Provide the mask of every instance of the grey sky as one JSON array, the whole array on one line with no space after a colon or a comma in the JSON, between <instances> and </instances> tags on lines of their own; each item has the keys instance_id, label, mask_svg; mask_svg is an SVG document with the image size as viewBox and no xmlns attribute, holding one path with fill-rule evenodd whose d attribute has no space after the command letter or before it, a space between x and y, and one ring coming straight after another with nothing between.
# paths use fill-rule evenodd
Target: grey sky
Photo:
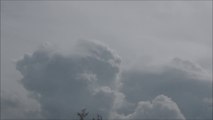
<instances>
[{"instance_id":1,"label":"grey sky","mask_svg":"<svg viewBox=\"0 0 213 120\"><path fill-rule=\"evenodd\" d=\"M152 2L144 1L141 2L137 1L132 2L130 1L109 1L111 2L103 1L99 2L95 1L83 1L79 2L75 1L45 1L41 2L37 1L30 2L24 1L1 1L1 89L7 93L13 94L17 93L23 96L19 99L29 100L26 96L27 92L20 83L16 83L23 77L16 68L16 61L22 59L25 53L34 53L43 44L47 42L58 48L62 54L76 53L73 48L79 39L86 39L99 41L108 45L109 48L114 50L122 59L121 66L121 71L128 71L135 70L142 71L148 66L159 66L167 64L175 58L179 58L182 60L190 61L200 67L205 71L208 80L212 81L212 1L170 1L150 1ZM38 104L31 101L26 105L22 105L27 108L33 104Z\"/></svg>"}]
</instances>

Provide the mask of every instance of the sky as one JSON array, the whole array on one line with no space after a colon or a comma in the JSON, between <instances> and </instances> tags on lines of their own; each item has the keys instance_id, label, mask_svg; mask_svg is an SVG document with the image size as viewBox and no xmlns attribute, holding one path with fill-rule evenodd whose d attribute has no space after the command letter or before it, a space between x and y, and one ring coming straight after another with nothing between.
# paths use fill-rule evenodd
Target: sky
<instances>
[{"instance_id":1,"label":"sky","mask_svg":"<svg viewBox=\"0 0 213 120\"><path fill-rule=\"evenodd\" d=\"M99 1L1 1L1 119L11 119L15 118L26 119L32 118L36 119L63 118L78 118L77 113L86 107L89 112L88 118L96 117L97 112L107 119L179 119L183 120L192 119L212 119L212 1Z\"/></svg>"}]
</instances>

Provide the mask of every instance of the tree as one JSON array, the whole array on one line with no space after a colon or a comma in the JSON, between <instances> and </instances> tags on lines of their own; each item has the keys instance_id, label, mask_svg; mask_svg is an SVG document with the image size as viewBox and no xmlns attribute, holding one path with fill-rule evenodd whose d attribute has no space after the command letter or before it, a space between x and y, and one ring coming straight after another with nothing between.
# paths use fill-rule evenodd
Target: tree
<instances>
[{"instance_id":1,"label":"tree","mask_svg":"<svg viewBox=\"0 0 213 120\"><path fill-rule=\"evenodd\" d=\"M81 110L83 111L77 113L77 114L80 118L80 120L85 120L86 116L90 113L85 111L87 110L85 109ZM98 114L97 115L97 119L93 118L92 120L102 120L102 116Z\"/></svg>"},{"instance_id":2,"label":"tree","mask_svg":"<svg viewBox=\"0 0 213 120\"><path fill-rule=\"evenodd\" d=\"M83 109L80 113L78 112L77 114L80 118L80 120L84 120L84 119L88 114L88 112L86 112L86 109Z\"/></svg>"}]
</instances>

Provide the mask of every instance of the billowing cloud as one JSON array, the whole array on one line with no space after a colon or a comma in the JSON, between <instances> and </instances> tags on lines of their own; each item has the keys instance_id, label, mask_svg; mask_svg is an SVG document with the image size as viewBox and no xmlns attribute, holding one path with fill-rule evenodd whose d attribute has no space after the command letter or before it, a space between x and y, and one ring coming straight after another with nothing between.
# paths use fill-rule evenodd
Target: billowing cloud
<instances>
[{"instance_id":1,"label":"billowing cloud","mask_svg":"<svg viewBox=\"0 0 213 120\"><path fill-rule=\"evenodd\" d=\"M151 119L178 119L182 120L185 119L175 102L174 102L169 98L168 97L163 95L158 95L152 102L144 101L139 102L136 109L134 113L129 116L131 118Z\"/></svg>"},{"instance_id":2,"label":"billowing cloud","mask_svg":"<svg viewBox=\"0 0 213 120\"><path fill-rule=\"evenodd\" d=\"M13 2L2 1L1 6L2 19L1 24L2 32L1 61L1 118L15 119L22 118L28 119L32 118L36 119L41 117L52 118L77 118L76 113L83 108L87 108L90 113L90 118L97 112L102 115L106 119L117 115L120 118L127 118L130 116L135 119L141 119L139 117L150 117L144 114L147 110L154 118L165 112L174 113L173 116L163 116L169 118L180 118L197 119L212 119L212 27L212 1L196 2L188 2L184 1L174 2L117 2L113 1L109 2L63 2ZM44 40L56 44L59 48L53 49L43 47L36 49ZM75 40L80 38L96 39L110 45L110 48L103 44L98 42L81 40L77 40L77 45ZM15 65L10 61L22 56L27 52L31 52L22 58ZM156 101L159 101L159 95L165 101L171 102L160 102L161 107L156 107ZM111 48L115 49L122 57L122 63L120 58ZM168 64L170 59L178 57ZM162 111L156 110L163 107ZM158 65L166 64L164 67ZM6 93L2 92L5 89ZM193 63L199 63L199 65Z\"/></svg>"},{"instance_id":3,"label":"billowing cloud","mask_svg":"<svg viewBox=\"0 0 213 120\"><path fill-rule=\"evenodd\" d=\"M113 93L111 92L112 86L116 78L119 71L120 58L116 55L110 49L105 46L95 42L81 40L76 48L85 48L80 52L85 52L85 54L66 55L62 55L58 52L55 52L44 49L37 50L31 55L25 55L24 58L18 61L16 66L17 70L19 70L23 76L21 82L26 89L34 94L41 105L42 113L43 116L49 118L70 118L74 116L70 116L83 108L88 108L92 112L100 112L106 116L112 104L113 97Z\"/></svg>"},{"instance_id":4,"label":"billowing cloud","mask_svg":"<svg viewBox=\"0 0 213 120\"><path fill-rule=\"evenodd\" d=\"M40 107L39 103L35 100L31 98L27 98L20 97L23 95L17 94L19 93L13 94L9 93L5 91L1 91L1 119L12 119L16 118L23 119L29 118L30 119L38 119L42 118L40 114Z\"/></svg>"},{"instance_id":5,"label":"billowing cloud","mask_svg":"<svg viewBox=\"0 0 213 120\"><path fill-rule=\"evenodd\" d=\"M169 97L177 104L181 111L184 115L186 119L212 119L212 107L210 107L209 101L212 97L212 80L211 76L207 75L205 71L197 65L189 61L180 59L181 58L175 58L171 63L160 67L156 67L155 71L153 66L151 70L142 70L140 71L130 70L123 72L121 80L123 84L121 90L126 96L127 101L132 103L136 103L141 101L145 101L149 100L158 95L162 94Z\"/></svg>"},{"instance_id":6,"label":"billowing cloud","mask_svg":"<svg viewBox=\"0 0 213 120\"><path fill-rule=\"evenodd\" d=\"M133 113L130 114L126 116L117 114L118 119L119 117L123 119L138 119L136 118L145 119L172 119L185 120L184 116L180 111L176 103L171 100L171 99L166 96L162 95L159 95L150 102L151 101L141 101L138 103L136 108Z\"/></svg>"},{"instance_id":7,"label":"billowing cloud","mask_svg":"<svg viewBox=\"0 0 213 120\"><path fill-rule=\"evenodd\" d=\"M210 113L212 110L209 106L207 110L206 107L210 105L211 95L211 84L209 84L209 77L203 77L205 72L198 66L190 62L175 58L169 65L158 67L158 69L153 71L149 69L145 70L134 70L130 69L123 71L120 66L121 64L121 58L111 49L102 43L86 40L79 40L76 45L75 49L71 49L70 54L62 54L63 51L42 47L31 54L26 55L17 62L16 67L17 69L22 75L21 83L31 96L31 99L36 100L39 104L37 109L30 113L26 113L25 118L30 118L26 116L32 113L33 115L45 118L75 118L77 117L76 113L86 107L90 113L90 117L94 117L96 112L100 114L105 118L116 119L154 119L158 118L167 119L204 118L211 118ZM18 103L10 102L11 100L5 99L4 105L16 111L12 112L17 114L16 106L23 103ZM9 103L15 103L10 105Z\"/></svg>"}]
</instances>

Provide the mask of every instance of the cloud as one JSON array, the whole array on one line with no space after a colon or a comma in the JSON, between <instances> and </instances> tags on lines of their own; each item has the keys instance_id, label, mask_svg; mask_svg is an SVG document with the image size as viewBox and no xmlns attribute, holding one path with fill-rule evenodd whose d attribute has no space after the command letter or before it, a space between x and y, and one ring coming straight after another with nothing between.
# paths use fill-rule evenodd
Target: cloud
<instances>
[{"instance_id":1,"label":"cloud","mask_svg":"<svg viewBox=\"0 0 213 120\"><path fill-rule=\"evenodd\" d=\"M49 48L45 46L41 47L36 51L31 54L26 55L17 62L16 69L21 73L23 77L20 82L29 93L31 97L39 103L39 109L35 110L32 114L46 118L64 118L64 119L77 117L76 113L86 107L90 113L90 117L94 117L94 114L98 112L99 114L103 115L103 118L118 119L139 119L143 118L152 119L159 118L166 119L211 118L211 108L205 109L206 106L210 106L208 101L211 99L211 85L207 79L209 77L200 77L204 73L202 68L189 61L185 61L176 57L169 65L161 66L156 70L153 71L149 69L136 70L128 69L124 71L120 68L121 62L121 58L111 49L102 43L96 41L82 40L78 40L75 49L70 49L72 54L63 54L60 50ZM16 109L16 106L23 103L14 103L15 106L10 107L11 105L6 103L13 99L5 99L4 104L9 108ZM27 114L19 118L23 117L27 118ZM20 112L12 112L17 114Z\"/></svg>"},{"instance_id":2,"label":"cloud","mask_svg":"<svg viewBox=\"0 0 213 120\"><path fill-rule=\"evenodd\" d=\"M1 119L12 119L16 118L23 119L29 118L30 119L38 119L42 118L40 114L40 107L39 103L35 100L31 98L25 99L27 98L20 97L23 95L17 94L19 93L13 94L9 93L3 90L2 92L1 90Z\"/></svg>"},{"instance_id":3,"label":"cloud","mask_svg":"<svg viewBox=\"0 0 213 120\"><path fill-rule=\"evenodd\" d=\"M189 61L180 59L181 58L175 58L172 62L163 66L158 67L154 70L143 70L139 71L131 70L127 70L121 74L121 80L123 84L120 90L122 92L126 95L126 99L128 102L135 103L142 101L146 101L151 99L154 97L162 94L169 97L177 104L181 111L184 115L186 119L212 119L211 112L212 114L212 108L209 107L207 98L212 98L212 78L206 75L204 71L199 67L195 64ZM154 69L154 67L151 68Z\"/></svg>"},{"instance_id":4,"label":"cloud","mask_svg":"<svg viewBox=\"0 0 213 120\"><path fill-rule=\"evenodd\" d=\"M172 99L164 95L159 95L156 97L151 101L140 101L137 103L133 112L129 114L125 114L114 112L112 116L113 119L127 119L125 120L134 119L172 119L185 120L185 119L184 115L183 115L175 102L171 100Z\"/></svg>"},{"instance_id":5,"label":"cloud","mask_svg":"<svg viewBox=\"0 0 213 120\"><path fill-rule=\"evenodd\" d=\"M40 104L42 116L49 117L70 117L72 113L79 111L82 107L86 107L92 111L96 111L108 114L109 110L129 115L134 112L137 107L138 102L151 100L157 96L164 94L176 102L181 111L188 118L211 118L211 114L212 108L207 107L212 99L211 93L212 89L212 83L207 80L211 77L206 77L205 72L199 67L184 60L178 60L172 64L176 65L180 63L180 66L165 66L156 72L145 70L146 65L151 63L160 64L172 57L177 57L191 60L198 61L212 73L212 51L212 31L211 27L212 19L212 5L207 2L148 2L111 2L93 2L72 2L50 3L44 2L40 3L28 2L2 2L2 38L3 42L1 56L2 54L2 87L8 91L22 91L11 82L7 81L16 81L19 77L9 60L19 57L25 52L31 52L44 40L55 42L63 47L77 48L60 52L52 50L40 48L32 54L26 55L17 64L17 69L21 73L23 78L21 82L26 89ZM24 104L27 100L32 101L32 99L21 100L23 96L16 97L6 96L1 97L5 105L3 109L11 108L12 111L4 113L8 116L12 113L25 117L27 116L23 109L32 107L32 103ZM139 70L120 71L120 58L109 48L104 45L97 42L81 41L77 46L73 45L73 40L81 37L99 39L109 44L116 49L123 58L122 61L126 62L128 67L132 65ZM122 73L120 82L117 77L121 71ZM10 115L16 118L21 117L19 116ZM121 89L116 88L123 84ZM97 105L98 109L92 107Z\"/></svg>"},{"instance_id":6,"label":"cloud","mask_svg":"<svg viewBox=\"0 0 213 120\"><path fill-rule=\"evenodd\" d=\"M185 119L183 114L180 111L178 107L175 102L174 102L169 98L168 97L163 95L160 95L158 96L151 101L153 102L147 101L140 101L137 106L134 112L135 113L133 113L127 116L131 119L137 118L144 119L178 119L183 120Z\"/></svg>"},{"instance_id":7,"label":"cloud","mask_svg":"<svg viewBox=\"0 0 213 120\"><path fill-rule=\"evenodd\" d=\"M177 58L177 57L173 59L169 65L171 65L169 66L180 70L187 73L188 75L189 76L190 76L196 79L208 80L212 80L212 75L207 72L209 71L207 71L200 66L200 65L187 60L183 60L179 58Z\"/></svg>"},{"instance_id":8,"label":"cloud","mask_svg":"<svg viewBox=\"0 0 213 120\"><path fill-rule=\"evenodd\" d=\"M79 48L85 48L80 51L85 53L83 54L67 55L62 55L58 52L51 51L44 49L40 49L36 51L31 55L25 55L23 59L19 60L16 65L17 70L19 70L23 76L21 82L26 89L34 94L41 105L42 115L47 118L71 118L78 111L83 108L88 108L90 112L95 112L99 111L106 117L112 104L113 97L113 93L109 91L113 88L113 84L116 78L119 71L120 58L116 55L107 47L99 43L85 40L80 40L76 47Z\"/></svg>"}]
</instances>

